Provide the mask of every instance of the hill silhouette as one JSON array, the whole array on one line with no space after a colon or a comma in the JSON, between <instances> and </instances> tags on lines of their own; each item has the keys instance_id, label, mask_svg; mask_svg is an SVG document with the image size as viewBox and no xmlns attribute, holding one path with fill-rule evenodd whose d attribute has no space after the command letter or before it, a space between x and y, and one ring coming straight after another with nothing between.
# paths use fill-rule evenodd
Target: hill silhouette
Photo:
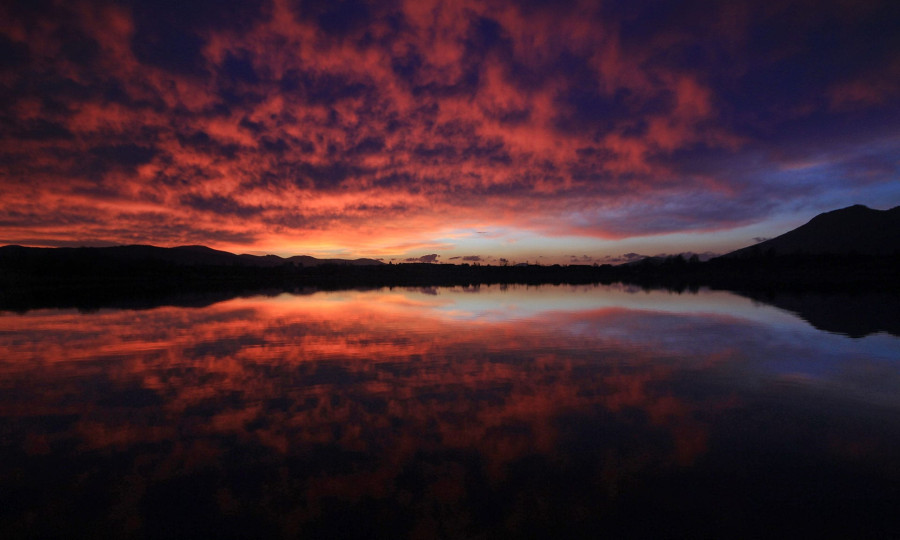
<instances>
[{"instance_id":1,"label":"hill silhouette","mask_svg":"<svg viewBox=\"0 0 900 540\"><path fill-rule=\"evenodd\" d=\"M61 271L65 268L71 270L87 267L103 268L130 266L142 263L152 265L162 264L183 267L233 267L270 268L288 265L310 267L326 265L371 266L385 264L373 259L320 259L304 255L285 258L274 255L261 256L248 254L238 255L200 245L191 245L166 248L149 245L135 245L104 247L54 248L39 248L11 245L0 247L0 267L27 267L40 268L43 264L55 267Z\"/></svg>"},{"instance_id":2,"label":"hill silhouette","mask_svg":"<svg viewBox=\"0 0 900 540\"><path fill-rule=\"evenodd\" d=\"M858 205L818 215L806 224L776 238L705 262L682 255L647 259L625 265L519 265L509 266L406 263L388 265L373 259L322 259L301 255L285 258L273 255L234 254L197 245L164 248L148 245L68 248L0 247L0 309L25 309L36 306L90 306L140 304L171 297L216 297L222 294L244 294L260 290L339 289L363 287L469 285L506 283L533 284L560 283L580 284L622 282L648 288L662 287L680 291L709 287L751 295L861 293L900 294L900 207L880 212Z\"/></svg>"},{"instance_id":3,"label":"hill silhouette","mask_svg":"<svg viewBox=\"0 0 900 540\"><path fill-rule=\"evenodd\" d=\"M900 206L887 210L875 210L862 205L854 205L849 207L820 214L802 226L781 235L758 244L740 249L723 256L727 258L740 258L764 255L888 255L900 253Z\"/></svg>"}]
</instances>

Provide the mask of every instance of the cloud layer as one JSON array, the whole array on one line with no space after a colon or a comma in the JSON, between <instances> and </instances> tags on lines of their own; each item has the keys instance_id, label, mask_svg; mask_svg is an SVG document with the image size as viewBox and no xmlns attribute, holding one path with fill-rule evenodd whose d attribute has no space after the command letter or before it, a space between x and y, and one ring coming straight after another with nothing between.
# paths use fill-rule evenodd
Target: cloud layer
<instances>
[{"instance_id":1,"label":"cloud layer","mask_svg":"<svg viewBox=\"0 0 900 540\"><path fill-rule=\"evenodd\" d=\"M450 244L457 231L502 227L548 236L570 235L612 239L675 232L729 229L790 208L831 206L847 193L864 199L880 192L900 203L897 127L900 111L900 9L893 2L792 2L760 7L756 2L599 3L386 1L136 1L82 1L17 3L0 8L0 138L0 241L54 245L62 242L192 244L251 249L345 250L359 254L420 256Z\"/></svg>"}]
</instances>

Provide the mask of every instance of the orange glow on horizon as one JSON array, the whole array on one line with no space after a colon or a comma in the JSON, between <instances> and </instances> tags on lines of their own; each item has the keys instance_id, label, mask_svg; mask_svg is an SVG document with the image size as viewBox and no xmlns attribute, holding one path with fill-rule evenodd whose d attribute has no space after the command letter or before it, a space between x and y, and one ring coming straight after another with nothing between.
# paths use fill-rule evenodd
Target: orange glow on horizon
<instances>
[{"instance_id":1,"label":"orange glow on horizon","mask_svg":"<svg viewBox=\"0 0 900 540\"><path fill-rule=\"evenodd\" d=\"M642 249L641 254L729 251L749 245L755 236L775 236L779 222L853 204L899 204L892 158L896 146L890 123L900 58L894 50L846 64L852 53L835 58L835 72L814 81L773 80L762 93L743 80L769 80L774 59L792 66L777 73L805 73L810 69L804 36L832 34L848 46L827 49L856 51L851 39L867 22L884 20L877 6L851 9L839 2L820 7L820 17L795 21L783 42L802 41L785 54L745 55L772 14L749 2L717 6L698 16L702 33L679 17L642 28L647 34L636 40L630 17L602 4L522 5L516 3L360 2L352 17L345 4L315 8L283 0L247 5L233 13L203 6L160 8L138 2L111 6L87 0L39 11L0 6L0 45L11 64L0 73L0 83L10 89L8 127L2 135L0 242L41 246L117 244L199 245L241 253L413 259L428 255L568 263L575 256L602 263ZM783 163L819 163L814 185L805 171L784 169ZM468 229L508 232L488 238L447 238ZM653 14L636 5L636 21ZM833 32L827 22L846 26L846 34ZM857 113L866 122L846 120Z\"/></svg>"}]
</instances>

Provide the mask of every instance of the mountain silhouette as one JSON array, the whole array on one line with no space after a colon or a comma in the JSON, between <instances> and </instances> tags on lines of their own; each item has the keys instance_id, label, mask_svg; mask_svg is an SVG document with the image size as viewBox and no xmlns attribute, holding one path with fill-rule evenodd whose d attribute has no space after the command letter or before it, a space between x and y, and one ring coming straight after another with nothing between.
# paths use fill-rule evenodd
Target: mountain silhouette
<instances>
[{"instance_id":1,"label":"mountain silhouette","mask_svg":"<svg viewBox=\"0 0 900 540\"><path fill-rule=\"evenodd\" d=\"M342 259L318 259L310 256L302 255L290 257L288 260L300 264L307 267L311 266L330 265L345 265L360 266L381 265L385 263L380 261L368 258L362 258L350 260Z\"/></svg>"},{"instance_id":2,"label":"mountain silhouette","mask_svg":"<svg viewBox=\"0 0 900 540\"><path fill-rule=\"evenodd\" d=\"M862 205L856 205L820 214L802 226L781 235L758 244L740 249L723 256L725 258L744 258L765 255L888 255L900 253L900 206L887 210L875 210Z\"/></svg>"},{"instance_id":3,"label":"mountain silhouette","mask_svg":"<svg viewBox=\"0 0 900 540\"><path fill-rule=\"evenodd\" d=\"M191 245L166 248L148 245L133 245L108 247L48 248L25 247L16 245L0 246L0 266L31 265L69 266L138 264L143 263L164 263L176 266L239 267L269 268L287 265L310 267L328 264L335 265L358 266L381 265L385 263L372 259L318 259L307 255L284 258L274 255L261 256L248 254L239 255L199 245Z\"/></svg>"},{"instance_id":4,"label":"mountain silhouette","mask_svg":"<svg viewBox=\"0 0 900 540\"><path fill-rule=\"evenodd\" d=\"M72 305L89 305L104 296L118 298L137 297L158 298L173 294L217 294L224 290L291 290L301 287L338 288L404 286L472 285L498 283L628 283L647 288L664 287L679 291L708 287L750 294L900 292L900 206L883 212L858 205L818 215L806 224L776 238L706 261L683 255L645 259L635 264L605 265L500 266L409 263L388 265L375 259L319 259L304 255L285 258L274 255L235 254L198 245L165 248L149 245L43 248L13 245L0 247L0 306L54 305L58 298L69 298ZM822 319L817 311L810 317L830 326L830 320Z\"/></svg>"}]
</instances>

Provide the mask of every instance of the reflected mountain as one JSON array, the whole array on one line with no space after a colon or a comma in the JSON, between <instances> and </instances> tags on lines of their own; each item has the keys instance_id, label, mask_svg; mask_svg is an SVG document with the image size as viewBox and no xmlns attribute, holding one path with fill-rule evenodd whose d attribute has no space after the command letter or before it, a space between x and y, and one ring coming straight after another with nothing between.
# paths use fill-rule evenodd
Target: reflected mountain
<instances>
[{"instance_id":1,"label":"reflected mountain","mask_svg":"<svg viewBox=\"0 0 900 540\"><path fill-rule=\"evenodd\" d=\"M859 293L855 294L840 293L828 294L752 294L742 293L742 295L757 301L789 311L806 321L819 330L858 338L880 332L885 332L895 336L900 336L900 295L890 294Z\"/></svg>"},{"instance_id":2,"label":"reflected mountain","mask_svg":"<svg viewBox=\"0 0 900 540\"><path fill-rule=\"evenodd\" d=\"M241 297L264 296L273 297L282 294L307 295L326 290L366 291L379 289L380 287L335 288L305 287L200 282L184 286L175 282L159 287L139 286L112 283L105 287L7 289L0 290L0 311L26 312L39 309L75 309L86 312L102 309L126 309L143 310L166 306L199 308ZM764 304L786 310L820 330L859 338L880 331L900 337L900 294L863 292L847 293L786 293L753 291L734 293ZM683 287L645 286L635 290L654 290L684 293ZM439 287L412 287L430 294L438 294Z\"/></svg>"},{"instance_id":3,"label":"reflected mountain","mask_svg":"<svg viewBox=\"0 0 900 540\"><path fill-rule=\"evenodd\" d=\"M900 372L892 354L898 341L858 340L818 332L782 312L718 290L685 295L627 287L497 287L332 292L232 299L200 308L163 307L147 310L104 310L83 314L59 309L0 315L0 535L7 538L126 536L138 538L194 537L347 538L622 538L718 538L800 536L874 537L897 526L900 437Z\"/></svg>"},{"instance_id":4,"label":"reflected mountain","mask_svg":"<svg viewBox=\"0 0 900 540\"><path fill-rule=\"evenodd\" d=\"M274 286L226 283L194 283L186 285L179 283L119 283L111 282L105 287L98 286L62 287L29 287L0 289L0 311L10 311L20 313L41 309L74 309L85 312L107 309L145 310L164 306L187 307L204 307L235 298L253 296L273 296L287 292L301 294L317 289L295 288L286 289Z\"/></svg>"}]
</instances>

